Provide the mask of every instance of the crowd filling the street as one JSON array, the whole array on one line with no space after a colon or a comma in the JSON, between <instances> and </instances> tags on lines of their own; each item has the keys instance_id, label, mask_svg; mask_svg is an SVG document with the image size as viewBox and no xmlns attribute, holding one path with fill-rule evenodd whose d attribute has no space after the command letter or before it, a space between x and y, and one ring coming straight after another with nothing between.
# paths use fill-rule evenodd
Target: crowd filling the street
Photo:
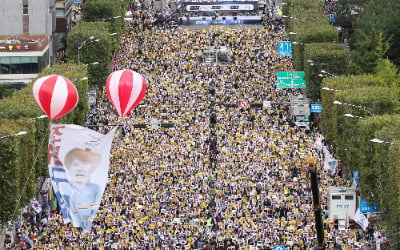
<instances>
[{"instance_id":1,"label":"crowd filling the street","mask_svg":"<svg viewBox=\"0 0 400 250\"><path fill-rule=\"evenodd\" d=\"M16 241L8 243L8 248L30 246L35 249L268 249L280 244L288 249L311 249L318 244L310 183L308 158L317 158L321 201L327 249L359 249L366 244L368 235L352 229L338 230L331 218L327 218L327 191L329 186L348 186L339 167L332 171L323 167L325 155L313 145L320 135L318 127L314 126L307 130L292 125L288 118L288 103L291 96L302 94L302 89L275 89L276 71L294 71L291 57L277 56L277 42L289 39L282 23L268 22L256 27L242 26L210 26L196 29L163 23L153 24L153 13L151 9L132 8L132 20L127 21L120 45L112 60L113 70L128 69L138 72L146 78L148 88L145 98L128 117L120 118L112 109L104 89L98 91L97 103L87 116L87 126L104 134L119 125L113 144L108 182L90 232L82 233L70 223L65 225L60 210L48 206L39 214L29 214L18 224ZM228 48L230 53L219 55L230 60L205 62L204 50L211 48ZM248 106L239 106L241 101L247 102Z\"/></svg>"}]
</instances>

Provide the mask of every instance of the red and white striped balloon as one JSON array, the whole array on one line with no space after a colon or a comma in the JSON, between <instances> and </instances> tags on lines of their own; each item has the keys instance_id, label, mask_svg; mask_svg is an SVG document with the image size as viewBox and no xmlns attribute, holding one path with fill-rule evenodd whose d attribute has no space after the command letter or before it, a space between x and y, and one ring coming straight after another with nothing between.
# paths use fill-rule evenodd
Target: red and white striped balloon
<instances>
[{"instance_id":1,"label":"red and white striped balloon","mask_svg":"<svg viewBox=\"0 0 400 250\"><path fill-rule=\"evenodd\" d=\"M106 81L106 91L109 99L116 110L120 117L125 117L123 116L129 115L130 111L140 103L144 97L146 93L147 86L147 82L145 78L140 74L131 70L124 69L113 72L109 75Z\"/></svg>"},{"instance_id":2,"label":"red and white striped balloon","mask_svg":"<svg viewBox=\"0 0 400 250\"><path fill-rule=\"evenodd\" d=\"M78 92L74 84L66 78L62 76L56 75L51 75L49 76L42 77L35 81L33 88L33 94L36 101L38 105L46 114L50 120L53 120L61 117L65 115L71 111L75 108L78 102L79 97Z\"/></svg>"}]
</instances>

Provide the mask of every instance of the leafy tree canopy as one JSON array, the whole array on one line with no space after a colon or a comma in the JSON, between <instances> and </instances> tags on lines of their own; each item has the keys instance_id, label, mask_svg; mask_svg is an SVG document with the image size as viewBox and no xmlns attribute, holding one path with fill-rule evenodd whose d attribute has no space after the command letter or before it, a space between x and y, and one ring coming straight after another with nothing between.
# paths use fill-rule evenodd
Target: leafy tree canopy
<instances>
[{"instance_id":1,"label":"leafy tree canopy","mask_svg":"<svg viewBox=\"0 0 400 250\"><path fill-rule=\"evenodd\" d=\"M385 37L386 36L373 25L368 32L366 32L359 30L362 39L358 40L354 45L353 56L353 63L352 67L354 73L358 74L369 73L374 73L376 67L379 59L385 58L388 50L390 46L390 39Z\"/></svg>"},{"instance_id":2,"label":"leafy tree canopy","mask_svg":"<svg viewBox=\"0 0 400 250\"><path fill-rule=\"evenodd\" d=\"M367 34L375 29L383 33L382 37L386 40L390 41L390 45L385 52L389 59L395 64L399 66L400 64L400 27L398 24L400 13L400 1L396 0L369 0L355 26L355 32L351 39L352 48L358 49L356 44L361 42L365 38L363 34Z\"/></svg>"}]
</instances>

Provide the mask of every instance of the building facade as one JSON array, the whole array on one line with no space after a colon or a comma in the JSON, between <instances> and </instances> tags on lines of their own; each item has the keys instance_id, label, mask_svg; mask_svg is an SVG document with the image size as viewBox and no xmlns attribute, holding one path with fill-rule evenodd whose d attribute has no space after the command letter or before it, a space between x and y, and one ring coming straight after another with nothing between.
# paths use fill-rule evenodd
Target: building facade
<instances>
[{"instance_id":1,"label":"building facade","mask_svg":"<svg viewBox=\"0 0 400 250\"><path fill-rule=\"evenodd\" d=\"M55 37L56 41L57 49L64 48L65 44L64 43L64 39L71 28L77 23L81 21L82 15L82 8L83 0L56 0L55 6L56 26L56 32Z\"/></svg>"},{"instance_id":2,"label":"building facade","mask_svg":"<svg viewBox=\"0 0 400 250\"><path fill-rule=\"evenodd\" d=\"M54 39L56 30L56 23L55 0L0 0L0 35L0 83L17 82L28 82L35 78L40 71L52 64L55 60L56 39Z\"/></svg>"}]
</instances>

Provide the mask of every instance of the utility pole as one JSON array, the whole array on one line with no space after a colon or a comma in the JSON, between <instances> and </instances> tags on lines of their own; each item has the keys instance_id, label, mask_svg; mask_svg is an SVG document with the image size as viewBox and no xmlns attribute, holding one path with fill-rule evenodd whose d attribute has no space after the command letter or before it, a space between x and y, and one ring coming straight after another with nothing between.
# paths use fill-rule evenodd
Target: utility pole
<instances>
[{"instance_id":1,"label":"utility pole","mask_svg":"<svg viewBox=\"0 0 400 250\"><path fill-rule=\"evenodd\" d=\"M322 218L322 211L319 196L318 178L317 169L317 159L314 157L308 157L307 161L309 168L309 173L311 181L311 187L313 198L313 208L315 219L315 224L317 235L318 249L321 250L325 250L324 233Z\"/></svg>"}]
</instances>

